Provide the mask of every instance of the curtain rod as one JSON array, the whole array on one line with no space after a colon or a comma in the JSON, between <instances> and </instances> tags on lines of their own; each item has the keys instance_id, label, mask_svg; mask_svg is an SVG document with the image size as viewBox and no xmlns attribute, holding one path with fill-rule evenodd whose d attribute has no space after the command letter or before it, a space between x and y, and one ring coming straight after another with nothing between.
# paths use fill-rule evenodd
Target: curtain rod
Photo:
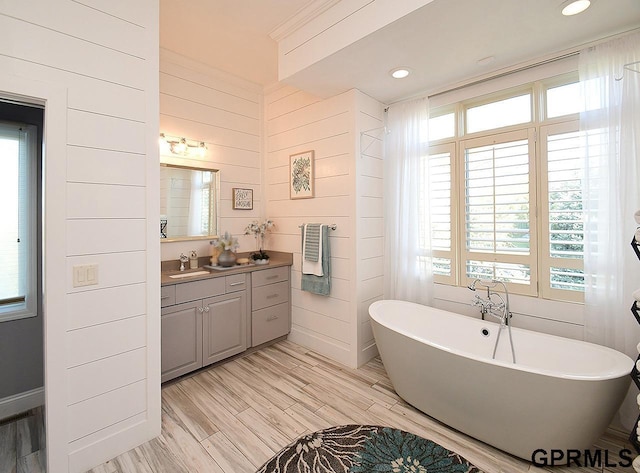
<instances>
[{"instance_id":1,"label":"curtain rod","mask_svg":"<svg viewBox=\"0 0 640 473\"><path fill-rule=\"evenodd\" d=\"M452 92L494 80L541 66L579 55L579 51L575 51L541 61L514 69L510 70L477 80L455 87L442 91L427 96L429 99Z\"/></svg>"},{"instance_id":2,"label":"curtain rod","mask_svg":"<svg viewBox=\"0 0 640 473\"><path fill-rule=\"evenodd\" d=\"M516 68L492 75L453 87L452 88L429 94L425 91L400 99L392 103L386 105L387 109L392 105L404 102L408 100L415 99L422 97L433 98L451 92L463 89L467 87L479 84L538 66L553 62L559 60L579 55L581 50L638 32L640 32L640 28L636 27L626 31L606 36L597 40L592 41L570 48L557 52L558 55L530 64L522 66Z\"/></svg>"}]
</instances>

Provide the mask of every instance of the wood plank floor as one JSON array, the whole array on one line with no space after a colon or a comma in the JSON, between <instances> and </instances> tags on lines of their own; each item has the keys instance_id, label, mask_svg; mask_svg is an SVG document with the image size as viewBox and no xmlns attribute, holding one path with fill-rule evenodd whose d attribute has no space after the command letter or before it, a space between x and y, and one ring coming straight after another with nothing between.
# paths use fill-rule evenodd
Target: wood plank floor
<instances>
[{"instance_id":1,"label":"wood plank floor","mask_svg":"<svg viewBox=\"0 0 640 473\"><path fill-rule=\"evenodd\" d=\"M405 403L394 392L381 362L376 358L357 370L347 368L290 342L282 341L270 347L216 366L162 387L162 435L157 438L93 469L90 473L194 473L236 473L253 472L278 451L301 435L335 425L354 424L384 425L402 429L432 440L460 454L487 473L556 472L614 473L634 470L620 467L604 468L568 467L539 468L453 430L426 416ZM596 446L616 453L622 448L632 449L623 437L609 432Z\"/></svg>"},{"instance_id":2,"label":"wood plank floor","mask_svg":"<svg viewBox=\"0 0 640 473\"><path fill-rule=\"evenodd\" d=\"M0 473L45 473L45 438L43 408L36 408L23 415L0 422Z\"/></svg>"}]
</instances>

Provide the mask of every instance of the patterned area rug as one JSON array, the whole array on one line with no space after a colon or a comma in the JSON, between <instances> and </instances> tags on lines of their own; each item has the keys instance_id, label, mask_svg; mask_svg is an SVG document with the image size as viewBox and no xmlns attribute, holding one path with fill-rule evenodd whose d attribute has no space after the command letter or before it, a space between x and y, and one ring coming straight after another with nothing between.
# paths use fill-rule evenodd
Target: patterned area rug
<instances>
[{"instance_id":1,"label":"patterned area rug","mask_svg":"<svg viewBox=\"0 0 640 473\"><path fill-rule=\"evenodd\" d=\"M348 425L329 428L303 436L282 450L261 467L257 473L363 473L367 472L412 473L483 473L479 469L457 454L431 441L404 431L387 427L364 425Z\"/></svg>"}]
</instances>

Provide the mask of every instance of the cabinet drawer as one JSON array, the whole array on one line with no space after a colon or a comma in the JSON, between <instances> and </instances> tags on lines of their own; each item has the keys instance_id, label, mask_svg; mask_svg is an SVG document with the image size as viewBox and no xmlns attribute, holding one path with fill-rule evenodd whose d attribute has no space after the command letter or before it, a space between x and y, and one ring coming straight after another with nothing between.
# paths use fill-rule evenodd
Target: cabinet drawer
<instances>
[{"instance_id":1,"label":"cabinet drawer","mask_svg":"<svg viewBox=\"0 0 640 473\"><path fill-rule=\"evenodd\" d=\"M274 284L270 284L265 286L257 287L252 290L252 309L256 310L275 305L280 304L289 300L289 281L284 281Z\"/></svg>"},{"instance_id":2,"label":"cabinet drawer","mask_svg":"<svg viewBox=\"0 0 640 473\"><path fill-rule=\"evenodd\" d=\"M161 286L161 307L173 305L176 303L175 296L175 285L171 285L167 286Z\"/></svg>"},{"instance_id":3,"label":"cabinet drawer","mask_svg":"<svg viewBox=\"0 0 640 473\"><path fill-rule=\"evenodd\" d=\"M181 303L218 295L221 295L225 293L225 277L217 277L198 281L194 281L176 285L175 293L176 303Z\"/></svg>"},{"instance_id":4,"label":"cabinet drawer","mask_svg":"<svg viewBox=\"0 0 640 473\"><path fill-rule=\"evenodd\" d=\"M255 271L252 274L252 287L254 288L287 280L288 282L289 276L289 267L287 266L265 270Z\"/></svg>"},{"instance_id":5,"label":"cabinet drawer","mask_svg":"<svg viewBox=\"0 0 640 473\"><path fill-rule=\"evenodd\" d=\"M252 346L256 346L279 337L286 335L289 331L289 303L284 303L278 305L255 311L252 314Z\"/></svg>"},{"instance_id":6,"label":"cabinet drawer","mask_svg":"<svg viewBox=\"0 0 640 473\"><path fill-rule=\"evenodd\" d=\"M247 278L246 274L236 274L238 275L225 276L226 290L227 293L240 291L245 289L247 285L246 282L246 278Z\"/></svg>"}]
</instances>

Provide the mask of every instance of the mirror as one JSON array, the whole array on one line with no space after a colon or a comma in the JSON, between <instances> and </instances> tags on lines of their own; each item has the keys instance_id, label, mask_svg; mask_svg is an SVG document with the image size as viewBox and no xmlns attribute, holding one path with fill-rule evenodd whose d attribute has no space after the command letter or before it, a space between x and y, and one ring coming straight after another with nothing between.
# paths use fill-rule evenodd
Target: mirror
<instances>
[{"instance_id":1,"label":"mirror","mask_svg":"<svg viewBox=\"0 0 640 473\"><path fill-rule=\"evenodd\" d=\"M201 239L210 239L218 234L219 171L215 170L161 163L160 174L160 237L162 242Z\"/></svg>"}]
</instances>

